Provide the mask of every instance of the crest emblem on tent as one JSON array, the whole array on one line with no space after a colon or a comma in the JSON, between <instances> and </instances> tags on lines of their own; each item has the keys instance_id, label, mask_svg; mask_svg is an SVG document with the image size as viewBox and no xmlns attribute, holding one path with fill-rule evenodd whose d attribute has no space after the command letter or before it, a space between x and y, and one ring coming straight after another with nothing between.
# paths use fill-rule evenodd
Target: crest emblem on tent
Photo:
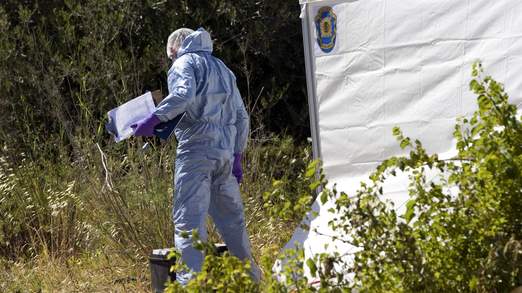
<instances>
[{"instance_id":1,"label":"crest emblem on tent","mask_svg":"<svg viewBox=\"0 0 522 293\"><path fill-rule=\"evenodd\" d=\"M316 33L317 37L317 42L320 48L323 52L328 53L332 51L335 46L336 40L337 21L337 17L334 12L332 8L333 7L325 6L320 8L315 18Z\"/></svg>"}]
</instances>

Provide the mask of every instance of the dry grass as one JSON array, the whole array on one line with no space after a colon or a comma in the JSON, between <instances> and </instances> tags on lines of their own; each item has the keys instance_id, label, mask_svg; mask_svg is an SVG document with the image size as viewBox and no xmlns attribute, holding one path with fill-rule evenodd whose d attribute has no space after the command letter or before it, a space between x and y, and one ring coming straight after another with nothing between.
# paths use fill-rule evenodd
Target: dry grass
<instances>
[{"instance_id":1,"label":"dry grass","mask_svg":"<svg viewBox=\"0 0 522 293\"><path fill-rule=\"evenodd\" d=\"M11 167L4 161L0 166L0 198L4 206L0 206L0 212L9 214L1 223L5 229L0 236L12 244L5 246L0 242L0 265L0 292L150 292L150 278L147 256L151 249L172 246L172 224L170 220L172 201L172 163L175 144L161 145L146 153L140 151L141 142L135 142L123 149L120 145L109 145L100 149L86 141L81 163L59 162L41 162ZM292 223L269 218L263 206L263 193L271 188L272 180L292 176L305 160L304 148L295 146L293 140L270 137L263 140L252 140L245 159L245 178L241 187L244 201L246 219L254 256L259 263L268 259L267 264L273 263L275 254L289 238L294 229ZM220 242L219 238L213 226L209 225L210 242ZM290 167L290 161L303 161ZM270 272L270 265L265 265L266 272ZM100 150L105 152L103 161Z\"/></svg>"},{"instance_id":2,"label":"dry grass","mask_svg":"<svg viewBox=\"0 0 522 293\"><path fill-rule=\"evenodd\" d=\"M134 262L128 259L124 259L117 251L100 251L94 254L77 257L72 257L65 259L55 258L42 254L29 261L1 261L2 269L0 273L0 292L150 292L150 276L147 264L143 262Z\"/></svg>"}]
</instances>

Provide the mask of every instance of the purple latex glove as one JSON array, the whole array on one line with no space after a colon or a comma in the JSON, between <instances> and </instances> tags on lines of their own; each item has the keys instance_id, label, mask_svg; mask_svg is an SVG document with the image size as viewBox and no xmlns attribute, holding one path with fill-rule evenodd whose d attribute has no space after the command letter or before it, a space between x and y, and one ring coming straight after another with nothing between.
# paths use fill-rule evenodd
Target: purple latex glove
<instances>
[{"instance_id":1,"label":"purple latex glove","mask_svg":"<svg viewBox=\"0 0 522 293\"><path fill-rule=\"evenodd\" d=\"M131 127L134 131L134 135L137 136L148 136L146 137L154 136L154 130L155 126L159 124L161 122L157 116L153 114L151 114L151 115L143 119L132 125L131 126Z\"/></svg>"},{"instance_id":2,"label":"purple latex glove","mask_svg":"<svg viewBox=\"0 0 522 293\"><path fill-rule=\"evenodd\" d=\"M232 174L236 177L238 183L242 182L243 174L241 158L241 154L234 154L234 161L232 170Z\"/></svg>"}]
</instances>

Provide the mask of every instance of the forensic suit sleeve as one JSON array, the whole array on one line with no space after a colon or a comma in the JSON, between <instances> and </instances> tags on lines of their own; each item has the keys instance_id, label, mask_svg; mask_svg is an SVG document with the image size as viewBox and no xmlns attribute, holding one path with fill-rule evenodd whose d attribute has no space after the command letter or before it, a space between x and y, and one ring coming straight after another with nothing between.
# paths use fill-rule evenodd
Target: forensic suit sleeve
<instances>
[{"instance_id":1,"label":"forensic suit sleeve","mask_svg":"<svg viewBox=\"0 0 522 293\"><path fill-rule=\"evenodd\" d=\"M250 120L239 91L234 84L233 96L234 94L234 101L236 105L236 110L237 116L235 125L237 130L237 134L236 139L234 153L239 154L244 153L247 145L247 141L249 136Z\"/></svg>"},{"instance_id":2,"label":"forensic suit sleeve","mask_svg":"<svg viewBox=\"0 0 522 293\"><path fill-rule=\"evenodd\" d=\"M193 65L185 58L176 60L168 74L168 81L169 95L163 99L157 107L154 113L161 121L165 122L171 120L186 111L186 109L193 101L195 97L196 87L196 80Z\"/></svg>"}]
</instances>

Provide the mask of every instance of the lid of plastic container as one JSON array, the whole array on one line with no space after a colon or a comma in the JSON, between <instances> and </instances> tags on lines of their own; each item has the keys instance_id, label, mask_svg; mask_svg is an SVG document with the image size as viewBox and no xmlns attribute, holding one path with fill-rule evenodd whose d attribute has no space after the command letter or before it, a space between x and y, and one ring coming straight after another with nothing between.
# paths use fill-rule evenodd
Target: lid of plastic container
<instances>
[{"instance_id":1,"label":"lid of plastic container","mask_svg":"<svg viewBox=\"0 0 522 293\"><path fill-rule=\"evenodd\" d=\"M163 248L161 249L154 249L151 254L150 256L154 258L161 258L166 259L166 258L170 252L174 250L174 248Z\"/></svg>"}]
</instances>

